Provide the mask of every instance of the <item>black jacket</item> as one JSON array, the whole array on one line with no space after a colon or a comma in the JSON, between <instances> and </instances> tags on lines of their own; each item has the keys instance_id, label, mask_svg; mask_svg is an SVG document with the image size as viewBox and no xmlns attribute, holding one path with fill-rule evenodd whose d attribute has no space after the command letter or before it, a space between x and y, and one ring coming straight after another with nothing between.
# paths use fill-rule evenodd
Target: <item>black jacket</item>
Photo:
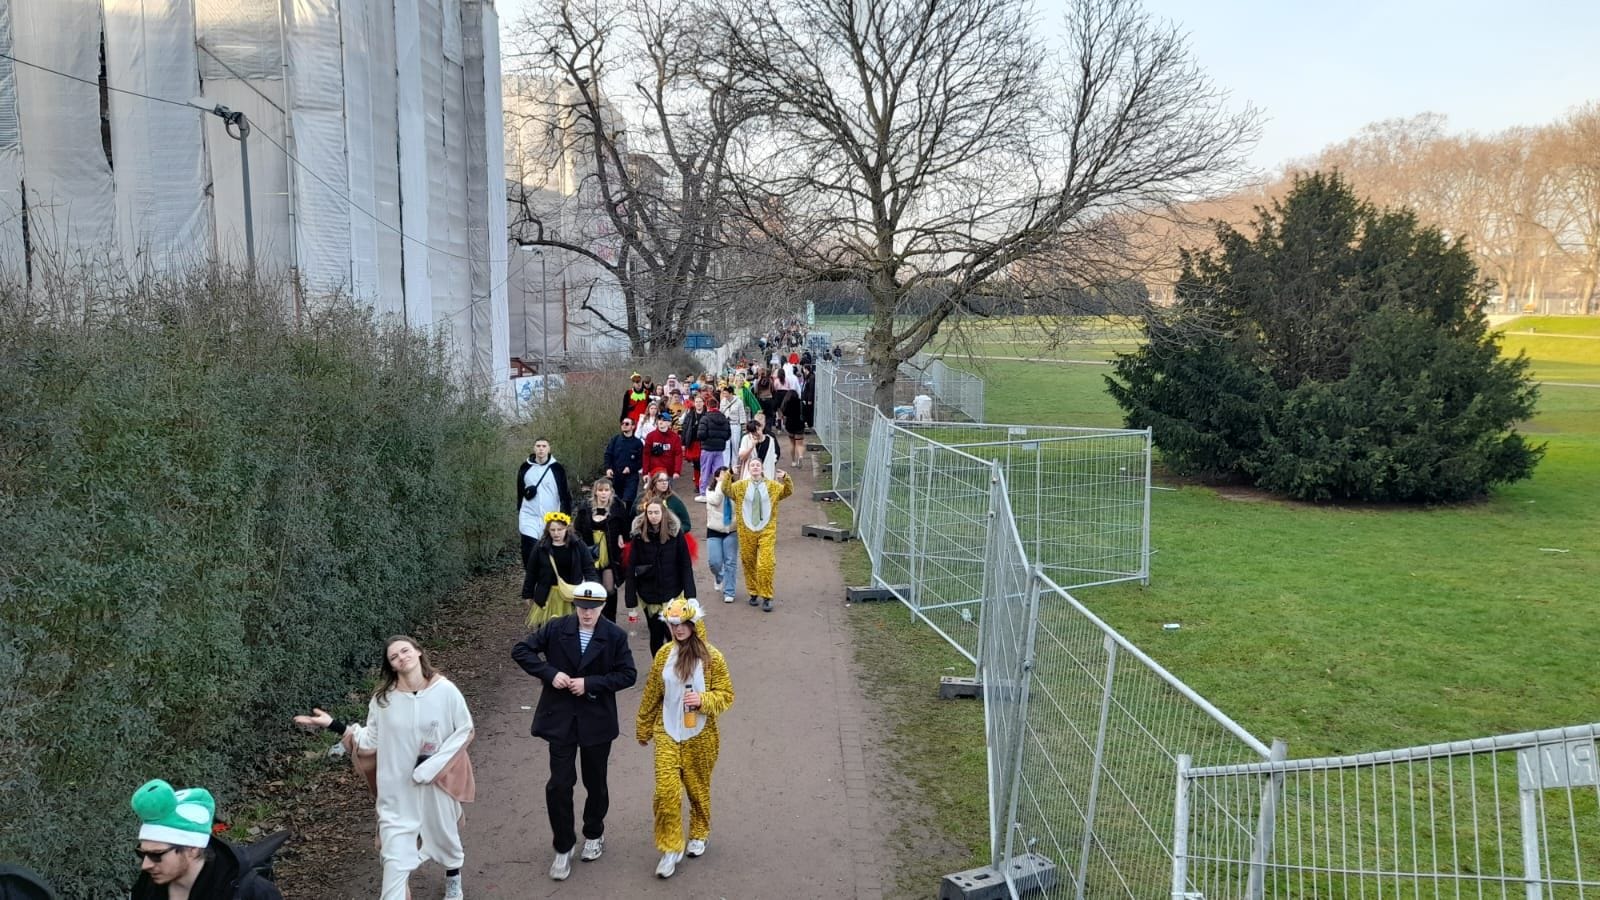
<instances>
[{"instance_id":1,"label":"black jacket","mask_svg":"<svg viewBox=\"0 0 1600 900\"><path fill-rule=\"evenodd\" d=\"M706 411L699 419L696 436L700 442L703 450L715 452L725 451L732 438L731 424L724 413L717 409Z\"/></svg>"},{"instance_id":2,"label":"black jacket","mask_svg":"<svg viewBox=\"0 0 1600 900\"><path fill-rule=\"evenodd\" d=\"M207 861L189 895L192 900L283 900L277 886L259 874L256 867L265 865L287 837L286 832L259 840L252 845L234 845L214 836L210 844L212 858ZM141 872L133 887L130 900L165 900L169 895L166 886L151 883L147 874Z\"/></svg>"},{"instance_id":3,"label":"black jacket","mask_svg":"<svg viewBox=\"0 0 1600 900\"><path fill-rule=\"evenodd\" d=\"M531 735L554 743L587 746L609 743L619 735L616 693L633 685L638 678L626 631L603 617L598 620L587 651L580 654L577 617L573 614L554 619L516 644L511 656L526 672L545 683L530 728ZM585 679L585 694L580 697L550 685L558 672Z\"/></svg>"},{"instance_id":4,"label":"black jacket","mask_svg":"<svg viewBox=\"0 0 1600 900\"><path fill-rule=\"evenodd\" d=\"M637 477L641 471L643 456L643 442L636 437L619 433L612 436L605 449L603 467L612 471L614 479ZM624 475L623 468L629 469L628 475Z\"/></svg>"},{"instance_id":5,"label":"black jacket","mask_svg":"<svg viewBox=\"0 0 1600 900\"><path fill-rule=\"evenodd\" d=\"M614 494L604 523L595 523L592 499L581 502L574 516L574 527L583 542L593 551L595 545L594 534L598 527L603 528L608 545L609 569L621 570L622 547L627 538L631 519L622 501Z\"/></svg>"},{"instance_id":6,"label":"black jacket","mask_svg":"<svg viewBox=\"0 0 1600 900\"><path fill-rule=\"evenodd\" d=\"M546 477L555 481L559 497L560 511L571 514L572 500L564 468L560 462L552 459L549 472ZM528 471L534 464L533 457L529 456L519 467L516 477L517 511L521 511L521 504L526 499L524 479Z\"/></svg>"},{"instance_id":7,"label":"black jacket","mask_svg":"<svg viewBox=\"0 0 1600 900\"><path fill-rule=\"evenodd\" d=\"M524 578L523 597L532 599L541 609L545 604L559 572L560 579L570 584L596 580L598 576L593 557L583 539L569 530L565 545L553 546L543 540L530 551L530 561Z\"/></svg>"},{"instance_id":8,"label":"black jacket","mask_svg":"<svg viewBox=\"0 0 1600 900\"><path fill-rule=\"evenodd\" d=\"M692 598L697 597L692 562L684 534L680 533L664 543L635 535L629 545L625 598L627 607L634 608L641 602L648 604L664 603L680 594Z\"/></svg>"}]
</instances>

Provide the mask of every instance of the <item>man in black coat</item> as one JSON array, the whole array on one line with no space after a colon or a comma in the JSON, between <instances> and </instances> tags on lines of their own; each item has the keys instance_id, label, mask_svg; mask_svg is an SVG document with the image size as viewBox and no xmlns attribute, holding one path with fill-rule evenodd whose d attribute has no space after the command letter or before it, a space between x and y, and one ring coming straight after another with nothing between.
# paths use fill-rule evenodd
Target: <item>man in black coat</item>
<instances>
[{"instance_id":1,"label":"man in black coat","mask_svg":"<svg viewBox=\"0 0 1600 900\"><path fill-rule=\"evenodd\" d=\"M604 451L604 463L605 475L613 480L617 495L622 501L625 508L631 510L638 492L640 473L643 464L644 444L636 435L637 424L633 418L625 416L620 420L619 434L612 436Z\"/></svg>"},{"instance_id":2,"label":"man in black coat","mask_svg":"<svg viewBox=\"0 0 1600 900\"><path fill-rule=\"evenodd\" d=\"M556 855L549 877L563 881L569 876L572 851L575 846L573 797L579 760L586 794L582 831L585 839L581 860L597 860L603 852L604 821L609 805L607 770L610 747L619 733L616 693L635 684L637 672L625 631L602 616L607 591L599 583L585 582L575 587L575 613L552 620L517 644L511 655L526 672L545 683L532 720L531 734L548 742L551 774L546 786L546 801Z\"/></svg>"}]
</instances>

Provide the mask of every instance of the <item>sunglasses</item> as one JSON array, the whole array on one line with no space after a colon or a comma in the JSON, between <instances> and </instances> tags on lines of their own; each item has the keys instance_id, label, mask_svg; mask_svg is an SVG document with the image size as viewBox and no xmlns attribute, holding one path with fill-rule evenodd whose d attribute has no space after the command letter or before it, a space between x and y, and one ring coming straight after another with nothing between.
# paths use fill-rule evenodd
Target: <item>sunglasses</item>
<instances>
[{"instance_id":1,"label":"sunglasses","mask_svg":"<svg viewBox=\"0 0 1600 900\"><path fill-rule=\"evenodd\" d=\"M134 854L137 861L141 863L145 860L147 860L154 864L160 864L165 855L181 849L177 846L170 846L161 850L145 850L134 848Z\"/></svg>"}]
</instances>

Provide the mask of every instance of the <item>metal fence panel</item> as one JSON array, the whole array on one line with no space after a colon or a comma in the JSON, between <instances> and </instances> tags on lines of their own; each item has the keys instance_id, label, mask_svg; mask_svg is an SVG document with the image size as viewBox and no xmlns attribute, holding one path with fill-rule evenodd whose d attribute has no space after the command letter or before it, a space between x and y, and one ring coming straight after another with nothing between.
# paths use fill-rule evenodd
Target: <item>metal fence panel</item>
<instances>
[{"instance_id":1,"label":"metal fence panel","mask_svg":"<svg viewBox=\"0 0 1600 900\"><path fill-rule=\"evenodd\" d=\"M1210 898L1243 897L1569 898L1600 897L1600 723L1341 757L1193 768L1184 773L1192 800L1185 870L1188 891Z\"/></svg>"}]
</instances>

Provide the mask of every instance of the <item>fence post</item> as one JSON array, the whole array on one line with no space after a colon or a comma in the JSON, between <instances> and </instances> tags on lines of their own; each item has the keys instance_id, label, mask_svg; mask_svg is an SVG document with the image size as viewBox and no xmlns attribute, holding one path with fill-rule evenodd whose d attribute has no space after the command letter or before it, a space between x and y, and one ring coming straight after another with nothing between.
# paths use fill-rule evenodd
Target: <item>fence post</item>
<instances>
[{"instance_id":1,"label":"fence post","mask_svg":"<svg viewBox=\"0 0 1600 900\"><path fill-rule=\"evenodd\" d=\"M1150 562L1151 552L1150 545L1151 501L1152 493L1151 484L1152 468L1153 432L1151 428L1146 428L1144 443L1144 500L1143 504L1141 568L1141 583L1147 586L1150 581Z\"/></svg>"},{"instance_id":2,"label":"fence post","mask_svg":"<svg viewBox=\"0 0 1600 900\"><path fill-rule=\"evenodd\" d=\"M1076 900L1084 900L1087 880L1087 870L1092 850L1096 811L1104 758L1104 748L1113 696L1113 683L1116 667L1117 645L1110 635L1103 637L1103 645L1106 651L1106 663L1099 719L1092 763L1090 784L1084 814L1084 827L1075 887Z\"/></svg>"},{"instance_id":3,"label":"fence post","mask_svg":"<svg viewBox=\"0 0 1600 900\"><path fill-rule=\"evenodd\" d=\"M1274 831L1277 800L1283 781L1283 773L1275 770L1267 776L1262 787L1260 812L1251 855L1247 894L1251 900L1261 900L1264 896L1266 863L1271 851ZM1287 743L1281 739L1273 739L1269 761L1281 761L1287 758Z\"/></svg>"},{"instance_id":4,"label":"fence post","mask_svg":"<svg viewBox=\"0 0 1600 900\"><path fill-rule=\"evenodd\" d=\"M1042 586L1036 569L1030 570L1027 618L1028 626L1020 672L1020 683L1017 687L1018 695L1016 739L1017 744L1012 765L1010 794L1006 816L1004 854L1001 859L992 861L994 868L1005 873L1005 878L1012 891L1012 896L1016 896L1016 887L1012 880L1012 870L1008 863L1014 856L1013 838L1020 825L1017 814L1023 770L1024 750L1027 739L1027 720L1030 696L1031 676L1034 664L1034 649L1037 631L1038 613ZM1002 684L998 688L1004 691L1009 686Z\"/></svg>"},{"instance_id":5,"label":"fence post","mask_svg":"<svg viewBox=\"0 0 1600 900\"><path fill-rule=\"evenodd\" d=\"M1539 812L1540 794L1537 788L1533 790L1520 789L1520 820L1522 835L1522 852L1524 868L1525 896L1528 900L1542 900L1541 856L1539 835L1541 824Z\"/></svg>"},{"instance_id":6,"label":"fence post","mask_svg":"<svg viewBox=\"0 0 1600 900\"><path fill-rule=\"evenodd\" d=\"M1188 847L1190 810L1188 773L1193 762L1190 754L1178 754L1177 761L1176 795L1174 805L1174 830L1172 842L1172 865L1171 900L1186 900L1188 893Z\"/></svg>"}]
</instances>

